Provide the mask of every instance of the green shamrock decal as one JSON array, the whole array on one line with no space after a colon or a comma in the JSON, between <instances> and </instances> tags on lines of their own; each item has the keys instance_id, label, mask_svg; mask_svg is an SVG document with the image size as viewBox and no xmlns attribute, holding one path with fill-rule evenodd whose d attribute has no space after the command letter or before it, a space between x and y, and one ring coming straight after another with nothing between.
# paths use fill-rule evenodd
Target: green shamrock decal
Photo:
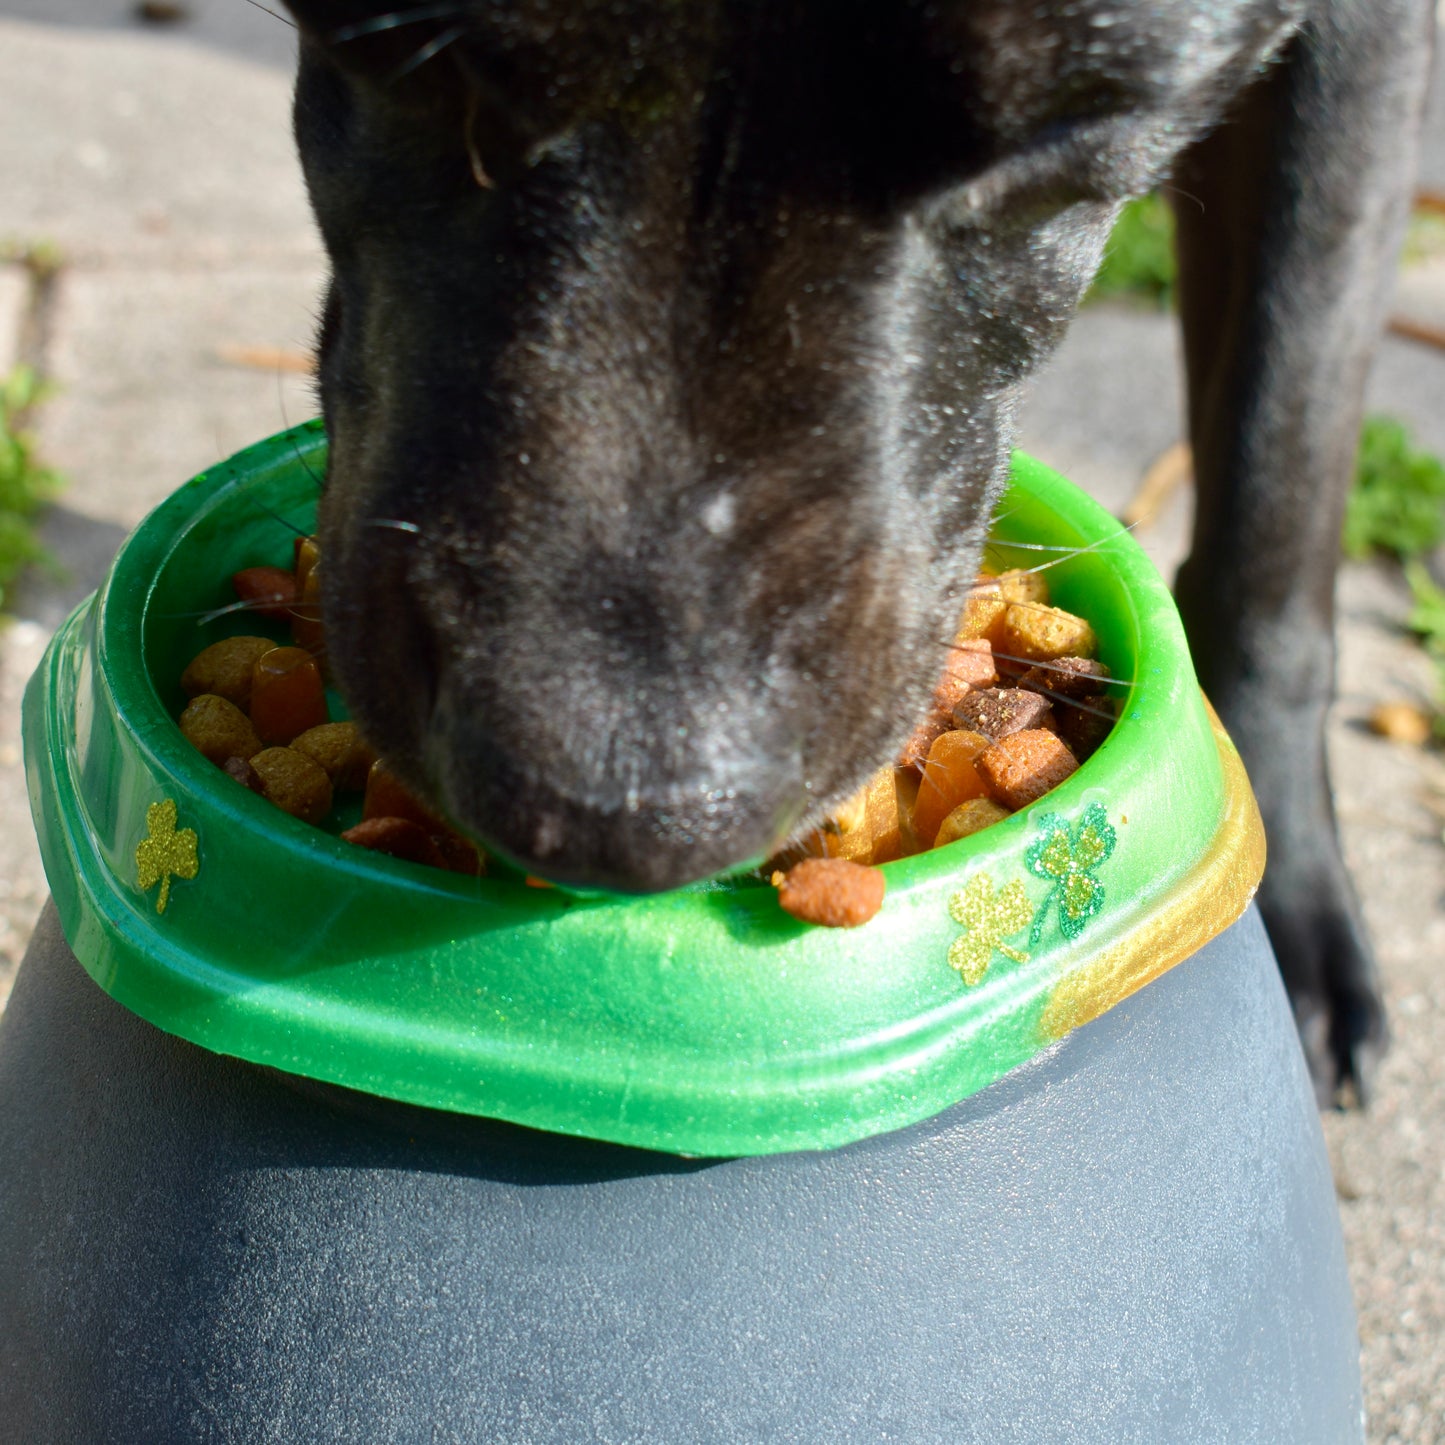
<instances>
[{"instance_id":1,"label":"green shamrock decal","mask_svg":"<svg viewBox=\"0 0 1445 1445\"><path fill-rule=\"evenodd\" d=\"M1014 879L995 894L992 879L979 873L949 897L948 908L952 920L969 931L951 944L948 955L948 963L959 971L966 985L976 986L986 973L995 950L1020 963L1027 961L1028 955L1004 943L1003 939L1028 927L1034 912L1020 881Z\"/></svg>"},{"instance_id":2,"label":"green shamrock decal","mask_svg":"<svg viewBox=\"0 0 1445 1445\"><path fill-rule=\"evenodd\" d=\"M1078 937L1089 920L1103 908L1106 888L1093 872L1112 855L1117 840L1115 830L1108 822L1104 807L1097 802L1087 805L1072 833L1068 821L1050 813L1038 823L1043 836L1026 850L1025 861L1030 872L1054 884L1039 907L1030 932L1030 943L1036 946L1042 935L1051 903L1057 898L1059 927L1069 941Z\"/></svg>"}]
</instances>

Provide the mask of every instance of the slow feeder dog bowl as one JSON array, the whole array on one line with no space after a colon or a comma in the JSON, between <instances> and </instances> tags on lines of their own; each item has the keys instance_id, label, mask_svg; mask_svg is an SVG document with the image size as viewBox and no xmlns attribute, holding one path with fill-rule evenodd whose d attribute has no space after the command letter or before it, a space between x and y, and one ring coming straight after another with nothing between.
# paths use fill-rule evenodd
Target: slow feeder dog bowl
<instances>
[{"instance_id":1,"label":"slow feeder dog bowl","mask_svg":"<svg viewBox=\"0 0 1445 1445\"><path fill-rule=\"evenodd\" d=\"M125 544L103 589L62 627L26 696L27 769L59 926L42 925L3 1027L0 1123L0 1340L21 1393L5 1418L145 1424L181 1375L308 1439L413 1438L378 1421L452 1419L463 1438L499 1438L540 1419L538 1438L668 1438L845 1438L847 1420L895 1420L909 1438L999 1438L1024 1418L1082 1440L1207 1420L1272 1421L1271 1439L1348 1437L1359 1421L1351 1312L1317 1125L1268 947L1247 906L1264 861L1259 821L1239 759L1199 694L1168 593L1131 538L1069 483L1021 456L993 537L1002 564L1032 563L1034 542L1078 548L1050 572L1056 601L1091 618L1114 676L1130 680L1117 726L1093 758L1039 804L969 839L891 865L884 911L856 931L814 929L783 916L769 887L745 878L643 899L584 899L528 888L507 873L469 880L370 854L277 812L198 756L175 729L180 670L202 645L255 620L197 626L197 612L225 603L229 573L287 548L277 515L309 529L324 438L307 426L262 443L182 487ZM357 1385L338 1415L310 1366L236 1345L238 1298L299 1344L337 1330L376 1289L392 1292L336 1375ZM144 1157L154 1218L109 1233L65 1199L80 1177L126 1177ZM166 1305L124 1313L109 1292L168 1233L196 1278L154 1289ZM128 1383L82 1337L99 1310L147 1361ZM333 1259L337 1289L294 1293L275 1263ZM447 1277L392 1267L423 1242L460 1250ZM145 1353L155 1328L209 1341L183 1363ZM432 1311L461 1374L406 1324L414 1309ZM403 1391L385 1401L366 1388L383 1356ZM274 1151L265 1205L246 1181ZM2 1326L23 1300L33 1327L20 1337ZM1032 1338L1028 1382L1006 1366ZM199 1198L215 1217L199 1229L186 1215ZM718 1429L694 1428L706 1400ZM1159 1271L1193 1277L1183 1295ZM682 1340L659 1325L689 1318Z\"/></svg>"}]
</instances>

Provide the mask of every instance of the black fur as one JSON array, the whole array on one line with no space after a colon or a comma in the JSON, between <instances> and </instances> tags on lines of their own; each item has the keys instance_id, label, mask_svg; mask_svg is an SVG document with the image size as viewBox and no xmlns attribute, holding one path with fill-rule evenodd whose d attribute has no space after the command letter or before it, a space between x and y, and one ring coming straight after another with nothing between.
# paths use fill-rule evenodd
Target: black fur
<instances>
[{"instance_id":1,"label":"black fur","mask_svg":"<svg viewBox=\"0 0 1445 1445\"><path fill-rule=\"evenodd\" d=\"M1198 536L1179 591L1205 686L1242 745L1267 818L1273 858L1262 900L1323 1099L1362 1072L1384 1033L1372 968L1334 836L1321 737L1332 672L1332 574L1364 378L1402 228L1432 27L1428 0L936 0L472 0L396 7L292 0L304 34L295 116L304 167L334 271L322 333L322 401L333 446L321 518L327 633L342 689L372 739L449 814L534 871L575 883L641 891L675 885L757 857L856 789L909 732L936 679L1002 478L1023 382L1055 344L1093 273L1119 202L1173 176L1181 204L1184 320L1200 498Z\"/></svg>"}]
</instances>

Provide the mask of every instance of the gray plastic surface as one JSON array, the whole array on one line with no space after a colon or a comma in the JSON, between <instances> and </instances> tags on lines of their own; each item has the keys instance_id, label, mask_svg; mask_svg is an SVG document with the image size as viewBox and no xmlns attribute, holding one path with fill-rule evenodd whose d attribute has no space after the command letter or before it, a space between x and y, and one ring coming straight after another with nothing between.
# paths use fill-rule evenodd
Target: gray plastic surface
<instances>
[{"instance_id":1,"label":"gray plastic surface","mask_svg":"<svg viewBox=\"0 0 1445 1445\"><path fill-rule=\"evenodd\" d=\"M447 1116L287 1080L165 1036L113 1003L81 972L47 909L0 1028L0 1435L32 1445L198 1442L845 1442L1343 1442L1363 1439L1357 1339L1331 1179L1289 1012L1262 927L1254 912L1188 962L995 1086L922 1125L832 1152L696 1162Z\"/></svg>"}]
</instances>

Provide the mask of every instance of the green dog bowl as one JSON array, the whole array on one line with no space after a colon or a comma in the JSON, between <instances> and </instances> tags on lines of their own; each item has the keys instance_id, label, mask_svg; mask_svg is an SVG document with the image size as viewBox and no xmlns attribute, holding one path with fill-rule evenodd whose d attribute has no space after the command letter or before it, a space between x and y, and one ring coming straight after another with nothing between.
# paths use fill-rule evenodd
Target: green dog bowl
<instances>
[{"instance_id":1,"label":"green dog bowl","mask_svg":"<svg viewBox=\"0 0 1445 1445\"><path fill-rule=\"evenodd\" d=\"M884 866L888 895L874 920L851 931L807 926L783 914L769 886L749 877L643 898L581 898L531 887L504 870L476 880L375 855L283 815L201 758L177 731L182 667L203 646L229 633L258 630L252 616L200 619L230 602L229 574L244 566L289 560L291 526L311 530L325 440L315 422L264 441L187 483L151 514L121 550L103 586L60 629L25 696L26 756L30 794L47 874L71 948L100 987L152 1024L216 1052L398 1100L593 1138L693 1155L760 1154L841 1144L925 1119L991 1083L1198 949L1242 913L1263 871L1263 833L1242 766L1199 691L1171 599L1150 562L1114 520L1064 479L1020 454L994 532L990 558L1004 566L1037 565L1039 544L1065 548L1048 574L1055 602L1090 618L1123 696L1119 723L1094 756L1041 802L976 836Z\"/></svg>"}]
</instances>

